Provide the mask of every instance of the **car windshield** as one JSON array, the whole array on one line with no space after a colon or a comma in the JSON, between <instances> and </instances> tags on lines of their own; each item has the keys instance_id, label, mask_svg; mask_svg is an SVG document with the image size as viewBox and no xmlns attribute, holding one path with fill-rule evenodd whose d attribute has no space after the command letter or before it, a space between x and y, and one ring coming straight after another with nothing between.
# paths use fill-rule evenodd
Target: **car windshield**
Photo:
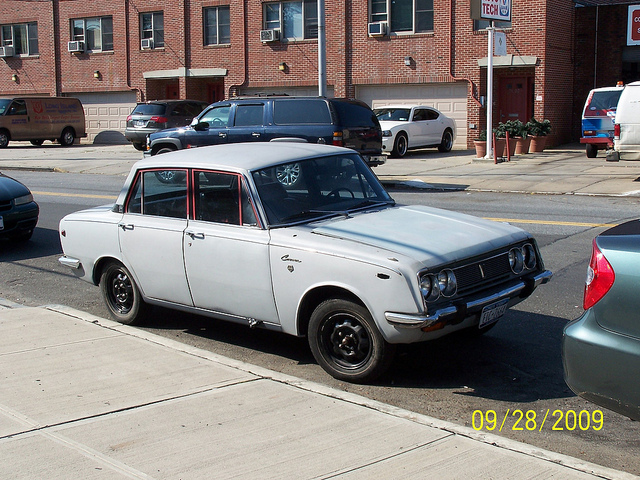
<instances>
[{"instance_id":1,"label":"car windshield","mask_svg":"<svg viewBox=\"0 0 640 480\"><path fill-rule=\"evenodd\" d=\"M308 159L293 163L283 164L256 171L252 174L255 185L269 222L271 226L281 226L310 221L337 215L348 215L350 212L394 204L393 200L358 154L346 154Z\"/></svg>"},{"instance_id":2,"label":"car windshield","mask_svg":"<svg viewBox=\"0 0 640 480\"><path fill-rule=\"evenodd\" d=\"M409 119L411 109L407 108L376 108L374 112L379 121L408 121Z\"/></svg>"},{"instance_id":3,"label":"car windshield","mask_svg":"<svg viewBox=\"0 0 640 480\"><path fill-rule=\"evenodd\" d=\"M4 115L5 112L8 106L11 102L11 100L9 99L0 99L0 115Z\"/></svg>"}]
</instances>

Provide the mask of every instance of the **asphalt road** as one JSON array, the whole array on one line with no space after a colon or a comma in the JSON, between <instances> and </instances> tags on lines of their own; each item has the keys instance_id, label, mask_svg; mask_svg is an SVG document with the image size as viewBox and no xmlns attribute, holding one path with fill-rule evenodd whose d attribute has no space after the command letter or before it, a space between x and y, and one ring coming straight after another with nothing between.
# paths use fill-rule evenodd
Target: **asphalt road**
<instances>
[{"instance_id":1,"label":"asphalt road","mask_svg":"<svg viewBox=\"0 0 640 480\"><path fill-rule=\"evenodd\" d=\"M513 223L532 232L539 241L546 264L555 274L552 282L539 288L531 298L512 309L489 333L480 338L455 337L429 343L401 347L391 371L375 385L353 385L337 381L330 377L314 362L305 340L155 307L146 329L227 356L349 391L424 414L487 431L620 470L640 475L640 425L606 410L600 418L597 407L573 395L563 382L560 349L563 326L581 313L582 292L592 238L609 224L636 217L638 200L627 198L527 195L463 192L441 193L413 191L393 191L392 195L401 203L423 203ZM101 316L107 316L98 288L78 280L56 261L61 253L56 224L65 213L109 202L120 192L123 177L27 172L12 172L13 176L30 185L41 207L40 223L31 241L23 246L0 242L0 297L28 305L61 303ZM358 425L345 425L345 433L357 439Z\"/></svg>"}]
</instances>

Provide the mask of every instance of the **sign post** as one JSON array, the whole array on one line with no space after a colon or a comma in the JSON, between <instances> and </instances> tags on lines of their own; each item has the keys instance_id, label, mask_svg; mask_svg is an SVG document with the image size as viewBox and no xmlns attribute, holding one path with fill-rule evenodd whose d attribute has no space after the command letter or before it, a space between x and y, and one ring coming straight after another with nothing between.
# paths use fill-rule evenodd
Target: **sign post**
<instances>
[{"instance_id":1,"label":"sign post","mask_svg":"<svg viewBox=\"0 0 640 480\"><path fill-rule=\"evenodd\" d=\"M475 20L489 20L490 25L487 29L488 33L488 51L487 74L487 93L486 97L487 117L487 141L486 158L493 158L493 137L492 133L493 109L493 67L494 45L494 20L511 22L511 0L471 0L471 18Z\"/></svg>"}]
</instances>

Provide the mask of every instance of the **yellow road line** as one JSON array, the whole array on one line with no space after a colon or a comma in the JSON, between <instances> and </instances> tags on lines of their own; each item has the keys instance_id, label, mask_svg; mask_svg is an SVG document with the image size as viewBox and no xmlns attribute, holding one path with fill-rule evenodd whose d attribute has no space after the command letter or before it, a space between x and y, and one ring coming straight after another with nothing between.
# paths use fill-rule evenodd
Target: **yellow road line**
<instances>
[{"instance_id":1,"label":"yellow road line","mask_svg":"<svg viewBox=\"0 0 640 480\"><path fill-rule=\"evenodd\" d=\"M529 224L550 225L565 226L588 227L612 227L617 225L617 223L597 223L575 222L540 220L518 219L498 218L484 217L485 219L499 222L520 223Z\"/></svg>"},{"instance_id":2,"label":"yellow road line","mask_svg":"<svg viewBox=\"0 0 640 480\"><path fill-rule=\"evenodd\" d=\"M51 196L71 197L78 198L89 198L100 199L115 200L118 198L115 196L103 195L81 194L66 193L56 192L52 192L32 191L32 194L38 195Z\"/></svg>"}]
</instances>

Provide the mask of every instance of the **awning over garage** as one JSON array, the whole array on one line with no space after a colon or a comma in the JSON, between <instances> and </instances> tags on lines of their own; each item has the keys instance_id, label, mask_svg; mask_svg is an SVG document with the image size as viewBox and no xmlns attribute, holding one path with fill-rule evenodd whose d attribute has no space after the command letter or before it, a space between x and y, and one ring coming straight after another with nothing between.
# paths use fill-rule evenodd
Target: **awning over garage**
<instances>
[{"instance_id":1,"label":"awning over garage","mask_svg":"<svg viewBox=\"0 0 640 480\"><path fill-rule=\"evenodd\" d=\"M208 77L208 78L215 77L223 77L227 75L228 70L224 68L209 68L193 69L182 67L181 68L168 70L160 70L143 72L143 79L165 79L185 77L201 77L199 78Z\"/></svg>"}]
</instances>

